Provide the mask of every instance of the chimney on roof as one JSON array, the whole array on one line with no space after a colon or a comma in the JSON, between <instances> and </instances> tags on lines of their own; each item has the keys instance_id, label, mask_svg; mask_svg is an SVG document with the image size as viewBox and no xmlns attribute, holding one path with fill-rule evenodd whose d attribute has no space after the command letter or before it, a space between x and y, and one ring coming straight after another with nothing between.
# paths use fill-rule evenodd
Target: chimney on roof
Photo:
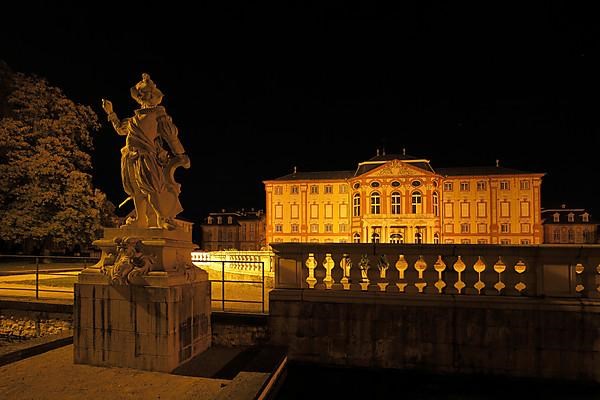
<instances>
[{"instance_id":1,"label":"chimney on roof","mask_svg":"<svg viewBox=\"0 0 600 400\"><path fill-rule=\"evenodd\" d=\"M222 211L220 212L225 213L226 211L226 209L224 208L220 210Z\"/></svg>"},{"instance_id":2,"label":"chimney on roof","mask_svg":"<svg viewBox=\"0 0 600 400\"><path fill-rule=\"evenodd\" d=\"M498 159L496 159L496 167L499 167L499 164L500 160Z\"/></svg>"},{"instance_id":3,"label":"chimney on roof","mask_svg":"<svg viewBox=\"0 0 600 400\"><path fill-rule=\"evenodd\" d=\"M380 155L379 148L377 148L376 151L376 156L379 156Z\"/></svg>"},{"instance_id":4,"label":"chimney on roof","mask_svg":"<svg viewBox=\"0 0 600 400\"><path fill-rule=\"evenodd\" d=\"M403 156L407 155L406 154L406 149L404 148L403 147L402 152Z\"/></svg>"}]
</instances>

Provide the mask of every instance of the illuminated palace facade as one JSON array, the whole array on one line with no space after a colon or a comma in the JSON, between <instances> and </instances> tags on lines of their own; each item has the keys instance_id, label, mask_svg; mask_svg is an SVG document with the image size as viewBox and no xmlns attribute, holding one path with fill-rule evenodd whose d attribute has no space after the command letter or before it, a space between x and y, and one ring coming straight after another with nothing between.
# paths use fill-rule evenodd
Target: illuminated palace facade
<instances>
[{"instance_id":1,"label":"illuminated palace facade","mask_svg":"<svg viewBox=\"0 0 600 400\"><path fill-rule=\"evenodd\" d=\"M521 244L540 244L544 240L541 222L541 182L544 174L521 171L497 166L462 168L432 168L429 160L416 158L403 154L383 154L359 163L357 169L352 171L297 172L264 182L266 193L266 243L286 242L331 243L367 242L390 243Z\"/></svg>"}]
</instances>

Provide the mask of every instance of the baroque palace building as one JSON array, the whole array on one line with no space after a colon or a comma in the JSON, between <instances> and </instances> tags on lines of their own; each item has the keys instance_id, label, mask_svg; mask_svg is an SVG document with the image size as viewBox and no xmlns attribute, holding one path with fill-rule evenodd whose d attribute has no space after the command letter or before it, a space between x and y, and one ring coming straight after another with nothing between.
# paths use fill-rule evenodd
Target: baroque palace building
<instances>
[{"instance_id":1,"label":"baroque palace building","mask_svg":"<svg viewBox=\"0 0 600 400\"><path fill-rule=\"evenodd\" d=\"M543 242L543 231L541 223L541 185L543 173L526 172L497 166L460 168L432 168L429 160L409 156L405 154L382 154L358 164L357 170L351 171L297 172L264 182L266 194L266 243L288 242L330 243L334 242L377 243L446 243L469 244L539 244Z\"/></svg>"}]
</instances>

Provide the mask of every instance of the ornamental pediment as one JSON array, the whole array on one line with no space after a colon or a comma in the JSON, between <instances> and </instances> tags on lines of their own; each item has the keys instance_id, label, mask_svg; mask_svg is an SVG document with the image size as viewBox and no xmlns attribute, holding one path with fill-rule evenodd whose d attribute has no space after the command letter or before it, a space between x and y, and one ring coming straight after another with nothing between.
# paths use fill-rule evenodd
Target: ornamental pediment
<instances>
[{"instance_id":1,"label":"ornamental pediment","mask_svg":"<svg viewBox=\"0 0 600 400\"><path fill-rule=\"evenodd\" d=\"M398 160L392 160L372 171L367 175L372 176L382 177L391 176L422 176L426 174L431 174L431 173L422 169L410 166L406 163L404 163Z\"/></svg>"}]
</instances>

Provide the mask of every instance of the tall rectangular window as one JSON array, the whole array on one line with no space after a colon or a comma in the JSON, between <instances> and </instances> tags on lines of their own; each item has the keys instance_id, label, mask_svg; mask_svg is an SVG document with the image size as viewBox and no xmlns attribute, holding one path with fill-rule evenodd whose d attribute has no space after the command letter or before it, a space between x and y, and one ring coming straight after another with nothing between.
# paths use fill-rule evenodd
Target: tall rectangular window
<instances>
[{"instance_id":1,"label":"tall rectangular window","mask_svg":"<svg viewBox=\"0 0 600 400\"><path fill-rule=\"evenodd\" d=\"M500 203L501 207L500 208L500 216L503 217L510 217L510 203L506 201L504 201Z\"/></svg>"},{"instance_id":2,"label":"tall rectangular window","mask_svg":"<svg viewBox=\"0 0 600 400\"><path fill-rule=\"evenodd\" d=\"M445 182L443 188L444 186L444 191L453 191L453 183L451 182Z\"/></svg>"},{"instance_id":3,"label":"tall rectangular window","mask_svg":"<svg viewBox=\"0 0 600 400\"><path fill-rule=\"evenodd\" d=\"M506 223L502 223L501 226L501 233L510 233L510 224Z\"/></svg>"},{"instance_id":4,"label":"tall rectangular window","mask_svg":"<svg viewBox=\"0 0 600 400\"><path fill-rule=\"evenodd\" d=\"M560 242L561 240L561 234L559 229L555 229L553 232L553 241L556 242Z\"/></svg>"},{"instance_id":5,"label":"tall rectangular window","mask_svg":"<svg viewBox=\"0 0 600 400\"><path fill-rule=\"evenodd\" d=\"M348 205L346 204L340 204L339 209L339 217L342 218L347 218L348 216Z\"/></svg>"},{"instance_id":6,"label":"tall rectangular window","mask_svg":"<svg viewBox=\"0 0 600 400\"><path fill-rule=\"evenodd\" d=\"M275 205L275 217L276 219L280 219L283 218L283 206L279 204Z\"/></svg>"},{"instance_id":7,"label":"tall rectangular window","mask_svg":"<svg viewBox=\"0 0 600 400\"><path fill-rule=\"evenodd\" d=\"M316 185L311 185L310 189L310 193L313 194L318 194L319 190L318 192L318 186Z\"/></svg>"},{"instance_id":8,"label":"tall rectangular window","mask_svg":"<svg viewBox=\"0 0 600 400\"><path fill-rule=\"evenodd\" d=\"M299 231L299 225L297 224L292 224L291 227L291 232L295 233Z\"/></svg>"},{"instance_id":9,"label":"tall rectangular window","mask_svg":"<svg viewBox=\"0 0 600 400\"><path fill-rule=\"evenodd\" d=\"M460 203L461 207L461 217L465 218L470 216L469 209L469 203L467 202L462 202Z\"/></svg>"},{"instance_id":10,"label":"tall rectangular window","mask_svg":"<svg viewBox=\"0 0 600 400\"><path fill-rule=\"evenodd\" d=\"M275 227L275 232L279 232L277 233L283 232L283 225L280 224L276 224Z\"/></svg>"},{"instance_id":11,"label":"tall rectangular window","mask_svg":"<svg viewBox=\"0 0 600 400\"><path fill-rule=\"evenodd\" d=\"M325 185L324 189L324 193L327 194L332 194L333 192L333 186L331 185Z\"/></svg>"},{"instance_id":12,"label":"tall rectangular window","mask_svg":"<svg viewBox=\"0 0 600 400\"><path fill-rule=\"evenodd\" d=\"M509 181L500 181L500 190L509 190L510 188Z\"/></svg>"},{"instance_id":13,"label":"tall rectangular window","mask_svg":"<svg viewBox=\"0 0 600 400\"><path fill-rule=\"evenodd\" d=\"M401 194L398 192L393 192L391 198L391 213L394 214L400 214L401 212Z\"/></svg>"},{"instance_id":14,"label":"tall rectangular window","mask_svg":"<svg viewBox=\"0 0 600 400\"><path fill-rule=\"evenodd\" d=\"M461 233L469 233L470 231L470 225L468 223L464 223L460 225L461 229Z\"/></svg>"},{"instance_id":15,"label":"tall rectangular window","mask_svg":"<svg viewBox=\"0 0 600 400\"><path fill-rule=\"evenodd\" d=\"M520 189L523 190L529 190L530 186L530 182L527 180L521 180L520 183Z\"/></svg>"},{"instance_id":16,"label":"tall rectangular window","mask_svg":"<svg viewBox=\"0 0 600 400\"><path fill-rule=\"evenodd\" d=\"M521 217L529 217L530 215L530 203L525 201L520 203L520 207Z\"/></svg>"},{"instance_id":17,"label":"tall rectangular window","mask_svg":"<svg viewBox=\"0 0 600 400\"><path fill-rule=\"evenodd\" d=\"M294 185L295 186L291 186L291 194L298 194L299 192L299 187Z\"/></svg>"},{"instance_id":18,"label":"tall rectangular window","mask_svg":"<svg viewBox=\"0 0 600 400\"><path fill-rule=\"evenodd\" d=\"M318 233L318 224L311 224L310 227L311 233Z\"/></svg>"},{"instance_id":19,"label":"tall rectangular window","mask_svg":"<svg viewBox=\"0 0 600 400\"><path fill-rule=\"evenodd\" d=\"M324 225L325 231L326 232L333 232L333 224L326 224Z\"/></svg>"},{"instance_id":20,"label":"tall rectangular window","mask_svg":"<svg viewBox=\"0 0 600 400\"><path fill-rule=\"evenodd\" d=\"M447 203L444 203L444 217L451 218L453 217L453 203L449 202L445 202Z\"/></svg>"},{"instance_id":21,"label":"tall rectangular window","mask_svg":"<svg viewBox=\"0 0 600 400\"><path fill-rule=\"evenodd\" d=\"M292 204L291 207L291 218L294 219L298 219L299 217L299 206L296 204Z\"/></svg>"},{"instance_id":22,"label":"tall rectangular window","mask_svg":"<svg viewBox=\"0 0 600 400\"><path fill-rule=\"evenodd\" d=\"M487 213L487 209L486 205L488 205L484 202L478 202L477 205L477 217L486 217Z\"/></svg>"},{"instance_id":23,"label":"tall rectangular window","mask_svg":"<svg viewBox=\"0 0 600 400\"><path fill-rule=\"evenodd\" d=\"M470 189L470 187L469 182L460 182L460 191L469 191Z\"/></svg>"},{"instance_id":24,"label":"tall rectangular window","mask_svg":"<svg viewBox=\"0 0 600 400\"><path fill-rule=\"evenodd\" d=\"M318 217L318 204L311 204L310 207L310 218L313 219L317 219Z\"/></svg>"},{"instance_id":25,"label":"tall rectangular window","mask_svg":"<svg viewBox=\"0 0 600 400\"><path fill-rule=\"evenodd\" d=\"M325 218L333 218L333 205L331 204L326 204L325 207Z\"/></svg>"},{"instance_id":26,"label":"tall rectangular window","mask_svg":"<svg viewBox=\"0 0 600 400\"><path fill-rule=\"evenodd\" d=\"M485 191L487 187L487 185L485 181L478 181L477 184L477 191Z\"/></svg>"}]
</instances>

